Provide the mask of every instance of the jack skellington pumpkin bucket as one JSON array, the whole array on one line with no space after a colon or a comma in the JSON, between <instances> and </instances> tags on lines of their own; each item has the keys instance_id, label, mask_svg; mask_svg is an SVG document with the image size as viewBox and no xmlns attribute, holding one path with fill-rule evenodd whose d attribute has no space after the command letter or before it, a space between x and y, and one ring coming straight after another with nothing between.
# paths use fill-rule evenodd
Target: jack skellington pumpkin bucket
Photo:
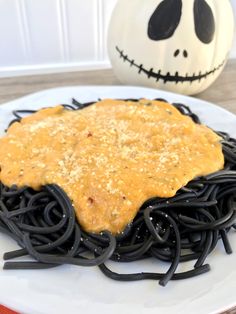
<instances>
[{"instance_id":1,"label":"jack skellington pumpkin bucket","mask_svg":"<svg viewBox=\"0 0 236 314\"><path fill-rule=\"evenodd\" d=\"M226 63L232 44L234 32L234 21L232 8L229 0L118 0L110 21L108 36L108 46L109 56L115 73L122 83L133 85L139 85L152 87L190 95L201 92L210 86L221 73Z\"/></svg>"}]
</instances>

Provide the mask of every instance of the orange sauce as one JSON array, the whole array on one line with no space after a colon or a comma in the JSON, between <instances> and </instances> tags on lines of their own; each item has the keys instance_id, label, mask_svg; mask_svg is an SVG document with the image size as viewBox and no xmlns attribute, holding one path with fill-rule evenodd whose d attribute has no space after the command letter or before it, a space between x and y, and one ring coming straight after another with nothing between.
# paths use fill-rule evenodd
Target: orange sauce
<instances>
[{"instance_id":1,"label":"orange sauce","mask_svg":"<svg viewBox=\"0 0 236 314\"><path fill-rule=\"evenodd\" d=\"M0 139L0 180L6 185L29 186L38 190L44 185L53 183L62 187L72 201L79 221L85 230L91 232L99 232L103 230L109 230L114 234L120 233L135 217L140 207L147 199L155 196L162 197L173 197L177 191L195 177L208 174L223 168L224 160L219 136L206 126L195 124L190 118L183 115L171 105L163 102L143 99L138 102L112 100L106 99L79 111L69 111L60 106L41 110L36 113L22 119L20 123L16 122L9 128L6 135Z\"/></svg>"}]
</instances>

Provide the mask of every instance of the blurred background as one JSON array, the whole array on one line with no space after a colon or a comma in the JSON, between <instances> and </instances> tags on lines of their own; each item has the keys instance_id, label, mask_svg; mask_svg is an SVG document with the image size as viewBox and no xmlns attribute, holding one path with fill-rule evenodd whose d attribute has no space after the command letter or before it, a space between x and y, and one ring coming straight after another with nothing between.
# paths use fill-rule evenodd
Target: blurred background
<instances>
[{"instance_id":1,"label":"blurred background","mask_svg":"<svg viewBox=\"0 0 236 314\"><path fill-rule=\"evenodd\" d=\"M109 21L112 10L117 0L6 0L0 0L0 77L8 77L22 75L38 74L109 68L110 66L106 49L106 34ZM236 35L231 53L231 58L236 58ZM232 4L236 16L236 0L231 0Z\"/></svg>"},{"instance_id":2,"label":"blurred background","mask_svg":"<svg viewBox=\"0 0 236 314\"><path fill-rule=\"evenodd\" d=\"M39 73L51 73L61 71L95 69L105 68L109 67L108 57L106 51L106 32L110 16L116 0L6 0L0 0L0 76L3 77Z\"/></svg>"}]
</instances>

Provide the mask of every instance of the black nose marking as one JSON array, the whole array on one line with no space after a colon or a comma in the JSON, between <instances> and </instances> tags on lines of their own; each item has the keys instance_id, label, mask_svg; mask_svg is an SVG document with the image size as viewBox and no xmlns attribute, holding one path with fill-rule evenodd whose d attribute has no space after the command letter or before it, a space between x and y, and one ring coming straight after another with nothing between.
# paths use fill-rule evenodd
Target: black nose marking
<instances>
[{"instance_id":1,"label":"black nose marking","mask_svg":"<svg viewBox=\"0 0 236 314\"><path fill-rule=\"evenodd\" d=\"M180 51L178 48L174 53L174 57L177 57L179 55Z\"/></svg>"},{"instance_id":2,"label":"black nose marking","mask_svg":"<svg viewBox=\"0 0 236 314\"><path fill-rule=\"evenodd\" d=\"M178 48L176 51L175 49L174 56L175 57L176 57L180 54L180 50ZM183 50L183 57L187 58L188 56L188 52L185 50Z\"/></svg>"},{"instance_id":3,"label":"black nose marking","mask_svg":"<svg viewBox=\"0 0 236 314\"><path fill-rule=\"evenodd\" d=\"M186 59L188 57L188 53L185 49L183 52L183 55Z\"/></svg>"},{"instance_id":4,"label":"black nose marking","mask_svg":"<svg viewBox=\"0 0 236 314\"><path fill-rule=\"evenodd\" d=\"M151 17L148 24L148 36L150 39L155 41L167 39L171 37L174 33L178 26L181 18L182 10L182 1L180 0L163 0L157 7Z\"/></svg>"}]
</instances>

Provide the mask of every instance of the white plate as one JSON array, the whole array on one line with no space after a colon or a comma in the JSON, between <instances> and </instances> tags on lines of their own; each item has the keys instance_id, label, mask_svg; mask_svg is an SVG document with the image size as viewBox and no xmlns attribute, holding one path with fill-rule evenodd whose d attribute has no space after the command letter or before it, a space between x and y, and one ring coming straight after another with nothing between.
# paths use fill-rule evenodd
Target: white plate
<instances>
[{"instance_id":1,"label":"white plate","mask_svg":"<svg viewBox=\"0 0 236 314\"><path fill-rule=\"evenodd\" d=\"M54 269L35 271L2 271L3 263L2 256L4 252L17 248L16 244L12 240L1 234L0 239L0 303L10 306L24 313L35 314L56 314L99 313L108 314L113 313L132 314L143 313L147 314L158 313L168 314L179 313L199 313L203 314L218 313L236 305L236 254L226 255L220 243L214 252L208 257L207 262L212 266L212 271L198 277L180 281L171 281L164 289L155 281L146 281L126 283L113 281L107 278L96 268L85 268L73 266L62 266ZM11 113L12 109L36 109L61 103L71 103L72 96L80 101L91 101L106 97L119 98L141 97L152 98L164 98L171 102L181 102L186 104L201 117L202 121L215 129L229 132L232 136L236 136L236 116L212 104L193 98L152 89L136 87L121 87L92 86L88 87L70 87L47 90L28 96L0 106L0 132L2 133L12 117ZM124 272L149 271L165 271L168 265L158 262L145 260L137 263L121 264L111 264L114 270ZM192 267L193 262L180 264L178 271L188 270ZM236 235L234 231L229 237L233 248L236 252Z\"/></svg>"}]
</instances>

